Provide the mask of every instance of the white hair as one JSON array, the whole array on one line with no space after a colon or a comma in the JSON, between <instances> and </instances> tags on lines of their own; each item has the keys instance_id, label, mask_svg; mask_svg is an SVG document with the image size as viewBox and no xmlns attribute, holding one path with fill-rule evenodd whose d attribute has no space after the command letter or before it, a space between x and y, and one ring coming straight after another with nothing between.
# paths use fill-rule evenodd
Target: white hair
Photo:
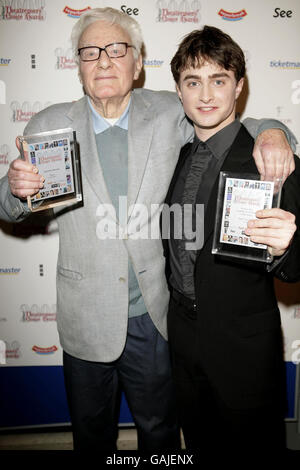
<instances>
[{"instance_id":1,"label":"white hair","mask_svg":"<svg viewBox=\"0 0 300 470\"><path fill-rule=\"evenodd\" d=\"M78 49L80 38L86 28L95 21L103 21L112 25L116 24L123 28L122 29L126 31L131 40L131 44L135 47L133 50L134 59L137 60L141 52L143 41L140 25L132 18L125 13L110 7L105 8L97 8L91 9L84 13L76 23L72 30L71 37L72 47L75 59L77 63L79 62Z\"/></svg>"}]
</instances>

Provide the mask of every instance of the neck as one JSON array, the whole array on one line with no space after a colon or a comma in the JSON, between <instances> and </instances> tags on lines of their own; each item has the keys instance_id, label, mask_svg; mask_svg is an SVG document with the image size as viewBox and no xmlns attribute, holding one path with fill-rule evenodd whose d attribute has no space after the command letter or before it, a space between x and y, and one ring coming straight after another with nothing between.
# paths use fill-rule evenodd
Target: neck
<instances>
[{"instance_id":1,"label":"neck","mask_svg":"<svg viewBox=\"0 0 300 470\"><path fill-rule=\"evenodd\" d=\"M197 136L200 140L204 142L214 135L222 129L226 127L230 124L235 120L235 108L234 111L228 116L229 117L217 125L216 126L208 127L201 127L195 123L194 124L194 129Z\"/></svg>"},{"instance_id":2,"label":"neck","mask_svg":"<svg viewBox=\"0 0 300 470\"><path fill-rule=\"evenodd\" d=\"M131 95L130 91L126 96L121 98L117 97L96 100L91 98L92 105L97 112L103 117L109 119L118 118L122 115L126 108L128 104Z\"/></svg>"}]
</instances>

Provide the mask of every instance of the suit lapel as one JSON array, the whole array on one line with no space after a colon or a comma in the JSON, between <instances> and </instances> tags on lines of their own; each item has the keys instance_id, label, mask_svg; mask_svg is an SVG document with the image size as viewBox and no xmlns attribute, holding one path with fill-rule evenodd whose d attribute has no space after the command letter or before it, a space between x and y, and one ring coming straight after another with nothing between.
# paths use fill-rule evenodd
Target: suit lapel
<instances>
[{"instance_id":1,"label":"suit lapel","mask_svg":"<svg viewBox=\"0 0 300 470\"><path fill-rule=\"evenodd\" d=\"M106 204L112 204L110 196L105 182L103 173L99 159L93 127L91 112L86 97L84 97L72 105L67 117L72 121L73 128L76 129L76 135L79 146L81 161L81 165L82 171L85 175L90 185L101 203Z\"/></svg>"},{"instance_id":2,"label":"suit lapel","mask_svg":"<svg viewBox=\"0 0 300 470\"><path fill-rule=\"evenodd\" d=\"M224 171L240 173L258 173L252 154L253 144L253 140L243 125L242 126L220 170ZM217 199L219 180L219 171L215 176L215 180L211 188L210 195L208 199L208 202L205 208L204 229L204 245L214 229Z\"/></svg>"},{"instance_id":3,"label":"suit lapel","mask_svg":"<svg viewBox=\"0 0 300 470\"><path fill-rule=\"evenodd\" d=\"M165 204L166 204L170 205L171 201L171 197L177 180L181 170L184 164L186 159L188 156L190 151L191 143L187 143L181 150L177 164L175 168L174 172L165 200Z\"/></svg>"},{"instance_id":4,"label":"suit lapel","mask_svg":"<svg viewBox=\"0 0 300 470\"><path fill-rule=\"evenodd\" d=\"M141 95L134 92L132 92L129 114L128 141L128 207L133 206L137 200L143 179L150 152L150 148L152 140L155 118L155 110L151 104ZM132 210L128 212L128 217L130 217Z\"/></svg>"}]
</instances>

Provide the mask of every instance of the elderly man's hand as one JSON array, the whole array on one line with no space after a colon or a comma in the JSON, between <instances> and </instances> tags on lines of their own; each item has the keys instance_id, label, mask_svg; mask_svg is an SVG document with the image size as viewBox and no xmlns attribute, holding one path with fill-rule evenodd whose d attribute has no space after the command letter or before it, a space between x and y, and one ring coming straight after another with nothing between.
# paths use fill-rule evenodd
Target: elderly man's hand
<instances>
[{"instance_id":1,"label":"elderly man's hand","mask_svg":"<svg viewBox=\"0 0 300 470\"><path fill-rule=\"evenodd\" d=\"M273 208L271 209L266 209L255 212L258 219L249 221L245 234L249 236L252 242L264 244L271 248L270 251L274 256L282 256L288 248L296 231L295 216L291 213L278 208Z\"/></svg>"},{"instance_id":2,"label":"elderly man's hand","mask_svg":"<svg viewBox=\"0 0 300 470\"><path fill-rule=\"evenodd\" d=\"M295 167L293 153L289 145L284 132L279 129L269 129L262 132L256 139L253 155L258 169L264 180L268 181L272 181L276 178L283 178L283 182L294 171Z\"/></svg>"},{"instance_id":3,"label":"elderly man's hand","mask_svg":"<svg viewBox=\"0 0 300 470\"><path fill-rule=\"evenodd\" d=\"M31 196L37 193L43 186L44 178L38 174L38 170L35 166L31 164L26 161L20 159L16 159L11 162L8 173L8 178L12 194L22 199L26 199L27 196ZM17 137L16 144L19 151L20 149L20 145Z\"/></svg>"}]
</instances>

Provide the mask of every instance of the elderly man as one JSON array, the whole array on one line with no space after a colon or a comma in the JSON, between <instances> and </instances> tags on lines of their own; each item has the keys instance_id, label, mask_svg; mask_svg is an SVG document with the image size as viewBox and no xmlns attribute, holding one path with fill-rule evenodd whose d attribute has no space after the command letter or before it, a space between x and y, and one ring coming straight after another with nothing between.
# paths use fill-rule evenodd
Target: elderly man
<instances>
[{"instance_id":1,"label":"elderly man","mask_svg":"<svg viewBox=\"0 0 300 470\"><path fill-rule=\"evenodd\" d=\"M86 95L76 103L64 103L51 106L34 116L25 129L25 134L70 127L75 130L80 147L84 204L62 212L54 210L58 222L60 242L57 271L57 321L61 344L64 351L64 367L66 388L72 423L75 449L102 449L108 451L115 449L117 425L116 403L119 385L123 388L138 431L138 445L140 450L152 452L179 446L178 429L174 404L166 331L166 317L169 295L164 272L165 266L160 238L138 238L135 211L120 211L118 218L120 196L127 196L127 206L143 205L150 217L143 219L140 229L150 226L158 232L160 210L182 145L190 140L194 131L185 118L181 105L174 93L139 89L132 91L133 81L137 79L142 68L141 46L142 38L138 24L129 16L111 8L91 10L81 16L74 28L72 38L79 62L79 73ZM7 176L0 183L0 217L17 222L29 214L24 198L35 194L43 185L43 175L38 175L32 165L17 159L11 165ZM279 161L272 170L290 172L291 154L282 131L274 131L274 138L282 151L275 151ZM115 223L123 234L122 238L99 236L99 214L110 224ZM268 139L268 134L261 134L261 147L256 149L257 160L263 172L261 150L265 148L265 159L269 159L269 149L275 147ZM116 211L104 211L110 204ZM252 127L257 128L257 122L251 121ZM284 155L288 157L283 165Z\"/></svg>"}]
</instances>

